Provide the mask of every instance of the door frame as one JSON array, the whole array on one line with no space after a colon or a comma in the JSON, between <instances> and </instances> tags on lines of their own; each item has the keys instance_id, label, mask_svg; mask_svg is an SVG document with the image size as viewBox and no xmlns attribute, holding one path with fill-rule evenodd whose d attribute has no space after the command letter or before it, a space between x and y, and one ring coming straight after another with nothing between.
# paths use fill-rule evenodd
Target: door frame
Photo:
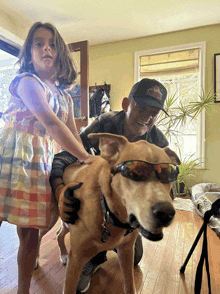
<instances>
[{"instance_id":1,"label":"door frame","mask_svg":"<svg viewBox=\"0 0 220 294\"><path fill-rule=\"evenodd\" d=\"M80 82L81 88L81 117L79 118L75 118L76 126L77 126L77 130L80 131L80 128L88 125L89 109L89 102L88 104L89 98L89 44L87 40L86 41L82 41L68 44L68 45L70 52L75 52L79 51L80 53L80 69L79 73L81 76Z\"/></svg>"}]
</instances>

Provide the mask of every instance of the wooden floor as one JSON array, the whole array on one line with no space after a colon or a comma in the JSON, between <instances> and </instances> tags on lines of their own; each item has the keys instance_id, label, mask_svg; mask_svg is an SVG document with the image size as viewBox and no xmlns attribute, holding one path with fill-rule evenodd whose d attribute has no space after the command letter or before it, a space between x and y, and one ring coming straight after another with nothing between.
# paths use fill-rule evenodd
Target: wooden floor
<instances>
[{"instance_id":1,"label":"wooden floor","mask_svg":"<svg viewBox=\"0 0 220 294\"><path fill-rule=\"evenodd\" d=\"M202 224L202 220L196 212L177 211L175 220L171 226L164 230L164 239L158 242L153 242L143 239L144 249L144 255L139 265L135 269L135 283L138 294L193 294L195 273L201 252L202 238L199 242L185 270L185 274L181 275L179 270ZM30 294L61 294L64 281L65 272L65 268L59 260L59 253L56 239L55 232L59 225L59 221L54 228L45 236L42 242L41 249L40 267L34 273L31 286ZM17 268L16 259L18 244L18 240L15 226L4 223L0 229L0 294L15 294L17 287ZM124 294L122 276L120 272L117 256L114 252L108 252L108 261L104 263L94 276L92 280L91 287L86 294ZM209 256L212 291L212 294L220 294L220 241L212 230L208 228ZM206 273L204 271L201 294L207 294L208 292ZM67 245L69 240L67 235L66 239Z\"/></svg>"}]
</instances>

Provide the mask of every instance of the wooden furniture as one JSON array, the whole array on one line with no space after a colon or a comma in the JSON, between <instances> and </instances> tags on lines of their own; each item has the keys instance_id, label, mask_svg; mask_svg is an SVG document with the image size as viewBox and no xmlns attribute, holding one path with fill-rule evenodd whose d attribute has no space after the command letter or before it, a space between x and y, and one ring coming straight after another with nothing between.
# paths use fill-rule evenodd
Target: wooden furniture
<instances>
[{"instance_id":1,"label":"wooden furniture","mask_svg":"<svg viewBox=\"0 0 220 294\"><path fill-rule=\"evenodd\" d=\"M89 92L89 85L88 87L89 81L89 45L88 41L82 41L80 42L79 42L68 44L69 48L71 52L78 52L80 53L79 62L79 66L80 68L78 73L80 76L81 96L81 117L77 119L75 117L76 125L79 132L80 128L80 127L87 126L88 122L89 104L88 106Z\"/></svg>"},{"instance_id":2,"label":"wooden furniture","mask_svg":"<svg viewBox=\"0 0 220 294\"><path fill-rule=\"evenodd\" d=\"M197 213L177 210L175 219L171 226L164 229L164 238L158 242L152 242L143 238L144 254L139 266L135 267L135 282L137 290L137 294L194 294L194 282L197 265L200 257L202 245L202 241L199 242L186 268L184 276L180 274L179 270L203 222ZM41 247L40 267L34 273L32 280L30 294L61 294L65 275L65 266L62 265L59 259L59 251L56 241L55 232L59 225L59 220L54 228L44 237ZM4 223L0 229L0 294L16 294L17 288L17 268L16 259L18 244L18 240L15 226L6 223ZM124 294L123 288L122 275L120 271L116 253L112 252L108 253L108 261L102 265L92 280L91 287L86 294ZM216 294L220 293L220 270L220 241L214 232L208 227L208 244L212 294ZM208 292L206 273L204 272L201 294L207 294ZM67 245L69 241L69 235L66 238Z\"/></svg>"}]
</instances>

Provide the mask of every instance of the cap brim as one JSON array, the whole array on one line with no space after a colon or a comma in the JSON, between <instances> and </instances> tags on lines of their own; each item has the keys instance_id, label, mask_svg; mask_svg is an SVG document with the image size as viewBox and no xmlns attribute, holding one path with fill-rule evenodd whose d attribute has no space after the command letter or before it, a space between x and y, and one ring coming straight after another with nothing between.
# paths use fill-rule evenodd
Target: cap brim
<instances>
[{"instance_id":1,"label":"cap brim","mask_svg":"<svg viewBox=\"0 0 220 294\"><path fill-rule=\"evenodd\" d=\"M168 116L170 115L165 111L160 103L154 99L149 98L145 99L141 98L134 98L133 96L133 98L137 104L144 105L150 107L156 108L161 110Z\"/></svg>"}]
</instances>

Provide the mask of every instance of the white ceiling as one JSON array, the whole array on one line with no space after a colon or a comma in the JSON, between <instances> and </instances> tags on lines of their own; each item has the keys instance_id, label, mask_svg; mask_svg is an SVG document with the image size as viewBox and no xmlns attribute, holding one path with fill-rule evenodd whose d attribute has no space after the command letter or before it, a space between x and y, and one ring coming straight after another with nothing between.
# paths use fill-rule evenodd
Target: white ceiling
<instances>
[{"instance_id":1,"label":"white ceiling","mask_svg":"<svg viewBox=\"0 0 220 294\"><path fill-rule=\"evenodd\" d=\"M36 21L51 22L57 27L66 42L70 43L85 40L89 40L89 45L93 45L140 37L207 25L220 23L220 0L183 0L185 1L172 0L79 0L0 0L9 10L16 12L13 16L12 20L18 15L22 15L32 23Z\"/></svg>"}]
</instances>

